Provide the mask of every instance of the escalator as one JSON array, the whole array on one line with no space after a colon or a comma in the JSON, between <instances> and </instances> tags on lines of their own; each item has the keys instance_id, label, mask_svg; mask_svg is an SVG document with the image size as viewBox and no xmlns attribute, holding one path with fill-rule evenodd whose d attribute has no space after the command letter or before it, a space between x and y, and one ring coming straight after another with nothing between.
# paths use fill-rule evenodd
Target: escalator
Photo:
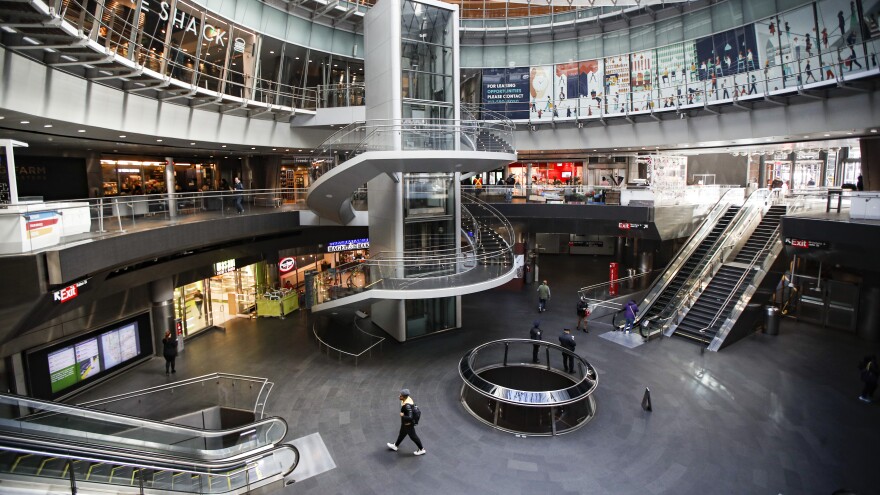
<instances>
[{"instance_id":1,"label":"escalator","mask_svg":"<svg viewBox=\"0 0 880 495\"><path fill-rule=\"evenodd\" d=\"M0 393L0 486L62 486L108 490L120 493L243 493L254 488L279 482L295 468L299 461L299 454L295 447L281 443L288 429L282 418L268 418L225 430L207 430Z\"/></svg>"},{"instance_id":2,"label":"escalator","mask_svg":"<svg viewBox=\"0 0 880 495\"><path fill-rule=\"evenodd\" d=\"M710 254L716 244L739 211L739 206L732 205L727 208L696 248L678 270L669 282L652 302L647 310L643 314L642 319L652 320L658 317L672 301L703 259Z\"/></svg>"},{"instance_id":3,"label":"escalator","mask_svg":"<svg viewBox=\"0 0 880 495\"><path fill-rule=\"evenodd\" d=\"M674 328L673 334L693 340L710 347L713 351L733 341L727 339L743 308L751 302L756 286L760 284L768 268L775 260L781 248L779 241L779 228L781 217L787 213L786 205L776 205L769 208L732 261L722 265L679 323ZM740 337L748 332L739 332L735 335Z\"/></svg>"}]
</instances>

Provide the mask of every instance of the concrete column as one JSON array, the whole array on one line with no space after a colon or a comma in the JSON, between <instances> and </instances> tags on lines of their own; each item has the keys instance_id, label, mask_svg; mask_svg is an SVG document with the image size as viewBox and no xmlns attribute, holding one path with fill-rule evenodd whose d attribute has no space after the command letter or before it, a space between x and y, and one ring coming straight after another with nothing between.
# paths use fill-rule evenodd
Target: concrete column
<instances>
[{"instance_id":1,"label":"concrete column","mask_svg":"<svg viewBox=\"0 0 880 495\"><path fill-rule=\"evenodd\" d=\"M880 190L880 138L860 138L861 160L861 174L863 178L864 191L876 191Z\"/></svg>"},{"instance_id":2,"label":"concrete column","mask_svg":"<svg viewBox=\"0 0 880 495\"><path fill-rule=\"evenodd\" d=\"M626 237L616 237L615 261L623 265L625 260L626 244Z\"/></svg>"},{"instance_id":3,"label":"concrete column","mask_svg":"<svg viewBox=\"0 0 880 495\"><path fill-rule=\"evenodd\" d=\"M154 351L154 355L158 356L162 355L162 340L166 331L170 330L174 331L172 323L174 316L174 302L173 300L174 288L173 278L166 278L150 282L149 287L150 296L152 304L150 314L153 333Z\"/></svg>"},{"instance_id":4,"label":"concrete column","mask_svg":"<svg viewBox=\"0 0 880 495\"><path fill-rule=\"evenodd\" d=\"M765 188L767 185L766 162L766 158L763 154L759 157L758 176L758 185L757 183L758 188Z\"/></svg>"},{"instance_id":5,"label":"concrete column","mask_svg":"<svg viewBox=\"0 0 880 495\"><path fill-rule=\"evenodd\" d=\"M819 159L822 164L820 172L820 177L818 178L817 185L821 187L825 187L826 183L827 175L827 168L828 152L823 150L819 152Z\"/></svg>"},{"instance_id":6,"label":"concrete column","mask_svg":"<svg viewBox=\"0 0 880 495\"><path fill-rule=\"evenodd\" d=\"M103 183L103 176L100 161L100 154L96 153L88 153L85 158L86 164L87 181L89 193L89 197L99 197L104 196Z\"/></svg>"},{"instance_id":7,"label":"concrete column","mask_svg":"<svg viewBox=\"0 0 880 495\"><path fill-rule=\"evenodd\" d=\"M168 211L171 218L177 217L177 212L176 195L175 191L176 187L174 171L174 162L172 157L166 157L165 174L165 179L167 191L168 205Z\"/></svg>"},{"instance_id":8,"label":"concrete column","mask_svg":"<svg viewBox=\"0 0 880 495\"><path fill-rule=\"evenodd\" d=\"M639 273L644 273L653 270L653 251L646 250L639 253L639 265L638 269Z\"/></svg>"}]
</instances>

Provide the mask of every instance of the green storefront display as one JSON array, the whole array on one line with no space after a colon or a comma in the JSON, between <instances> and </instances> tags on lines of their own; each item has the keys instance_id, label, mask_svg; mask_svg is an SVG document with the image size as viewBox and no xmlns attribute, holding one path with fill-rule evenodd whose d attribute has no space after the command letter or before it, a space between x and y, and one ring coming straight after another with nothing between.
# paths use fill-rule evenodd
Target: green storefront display
<instances>
[{"instance_id":1,"label":"green storefront display","mask_svg":"<svg viewBox=\"0 0 880 495\"><path fill-rule=\"evenodd\" d=\"M257 316L279 317L281 318L299 308L298 295L296 291L292 291L279 298L268 298L262 297L257 300Z\"/></svg>"}]
</instances>

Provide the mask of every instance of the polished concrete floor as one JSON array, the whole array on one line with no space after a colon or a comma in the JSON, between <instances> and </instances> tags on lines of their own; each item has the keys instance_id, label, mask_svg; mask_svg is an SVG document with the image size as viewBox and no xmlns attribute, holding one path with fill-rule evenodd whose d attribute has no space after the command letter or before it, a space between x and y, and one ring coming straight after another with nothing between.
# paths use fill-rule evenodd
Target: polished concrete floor
<instances>
[{"instance_id":1,"label":"polished concrete floor","mask_svg":"<svg viewBox=\"0 0 880 495\"><path fill-rule=\"evenodd\" d=\"M461 384L456 365L466 350L486 341L508 337L527 337L532 319L541 319L546 338L554 340L563 327L575 325L576 289L607 277L607 258L541 255L541 277L549 279L552 290L548 313L536 314L536 285L463 297L464 328L402 344L389 340L370 357L355 362L322 353L308 331L308 316L300 311L287 319L234 320L222 331L213 331L187 342L172 380L219 371L265 377L276 382L266 411L285 418L290 425L289 440L319 432L337 468L273 492L286 494L662 494L828 494L845 487L864 495L880 493L877 447L880 443L880 403L869 405L857 400L861 385L856 367L861 357L880 348L853 335L784 319L780 336L753 335L718 353L701 353L696 345L679 338L661 339L630 349L597 336L609 327L594 323L590 334L576 333L577 350L599 370L596 418L584 428L565 436L520 438L487 427L470 417L458 402ZM397 393L407 386L424 413L418 429L428 455L413 457L414 445L406 439L398 453L388 451L384 444L395 439L399 427ZM99 387L97 396L166 383L162 359L157 358ZM653 412L644 412L639 405L646 386L652 390ZM349 316L339 313L339 332L348 332Z\"/></svg>"}]
</instances>

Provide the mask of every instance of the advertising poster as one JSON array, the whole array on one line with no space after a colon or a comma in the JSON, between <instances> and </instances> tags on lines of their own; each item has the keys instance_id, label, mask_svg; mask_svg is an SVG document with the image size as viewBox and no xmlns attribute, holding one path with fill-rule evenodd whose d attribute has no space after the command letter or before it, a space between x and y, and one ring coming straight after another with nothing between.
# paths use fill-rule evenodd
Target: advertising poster
<instances>
[{"instance_id":1,"label":"advertising poster","mask_svg":"<svg viewBox=\"0 0 880 495\"><path fill-rule=\"evenodd\" d=\"M604 99L604 92L602 60L590 60L578 62L578 73L579 113L581 117L597 116L601 114L602 103Z\"/></svg>"},{"instance_id":2,"label":"advertising poster","mask_svg":"<svg viewBox=\"0 0 880 495\"><path fill-rule=\"evenodd\" d=\"M630 62L631 76L630 80L631 88L632 111L636 112L643 111L649 111L656 106L654 88L655 69L656 69L654 51L652 49L647 51L635 52L630 55Z\"/></svg>"},{"instance_id":3,"label":"advertising poster","mask_svg":"<svg viewBox=\"0 0 880 495\"><path fill-rule=\"evenodd\" d=\"M775 89L779 89L782 85L782 78L783 74L782 63L783 62L780 49L780 37L777 28L779 21L777 17L773 17L756 23L755 25L758 47L758 65L762 70L758 78L763 89L765 79L767 88L770 92Z\"/></svg>"},{"instance_id":4,"label":"advertising poster","mask_svg":"<svg viewBox=\"0 0 880 495\"><path fill-rule=\"evenodd\" d=\"M77 365L75 351L73 347L66 347L48 355L49 372L51 388L52 392L54 393L74 385L77 381Z\"/></svg>"},{"instance_id":5,"label":"advertising poster","mask_svg":"<svg viewBox=\"0 0 880 495\"><path fill-rule=\"evenodd\" d=\"M555 82L554 86L555 104L554 112L555 118L562 119L577 119L578 103L578 63L568 63L555 65Z\"/></svg>"},{"instance_id":6,"label":"advertising poster","mask_svg":"<svg viewBox=\"0 0 880 495\"><path fill-rule=\"evenodd\" d=\"M657 107L666 108L695 103L701 103L701 92L702 84L699 79L697 69L696 50L693 42L685 42L665 46L655 49L655 55L658 75L656 84L658 96Z\"/></svg>"},{"instance_id":7,"label":"advertising poster","mask_svg":"<svg viewBox=\"0 0 880 495\"><path fill-rule=\"evenodd\" d=\"M553 66L534 66L530 68L530 74L529 78L530 90L529 119L533 121L552 121L554 108L553 95Z\"/></svg>"},{"instance_id":8,"label":"advertising poster","mask_svg":"<svg viewBox=\"0 0 880 495\"><path fill-rule=\"evenodd\" d=\"M529 85L529 68L495 69L482 69L482 101L488 111L503 113L512 119L528 119Z\"/></svg>"},{"instance_id":9,"label":"advertising poster","mask_svg":"<svg viewBox=\"0 0 880 495\"><path fill-rule=\"evenodd\" d=\"M700 61L700 77L707 82L707 97L709 101L720 100L728 100L741 95L744 87L748 87L749 74L758 68L748 63L749 55L752 54L752 60L757 50L757 42L753 25L727 31L696 40L696 46L697 56Z\"/></svg>"},{"instance_id":10,"label":"advertising poster","mask_svg":"<svg viewBox=\"0 0 880 495\"><path fill-rule=\"evenodd\" d=\"M605 104L605 114L612 115L626 113L629 109L628 104L630 81L629 58L628 54L604 59L604 79L606 99Z\"/></svg>"}]
</instances>

